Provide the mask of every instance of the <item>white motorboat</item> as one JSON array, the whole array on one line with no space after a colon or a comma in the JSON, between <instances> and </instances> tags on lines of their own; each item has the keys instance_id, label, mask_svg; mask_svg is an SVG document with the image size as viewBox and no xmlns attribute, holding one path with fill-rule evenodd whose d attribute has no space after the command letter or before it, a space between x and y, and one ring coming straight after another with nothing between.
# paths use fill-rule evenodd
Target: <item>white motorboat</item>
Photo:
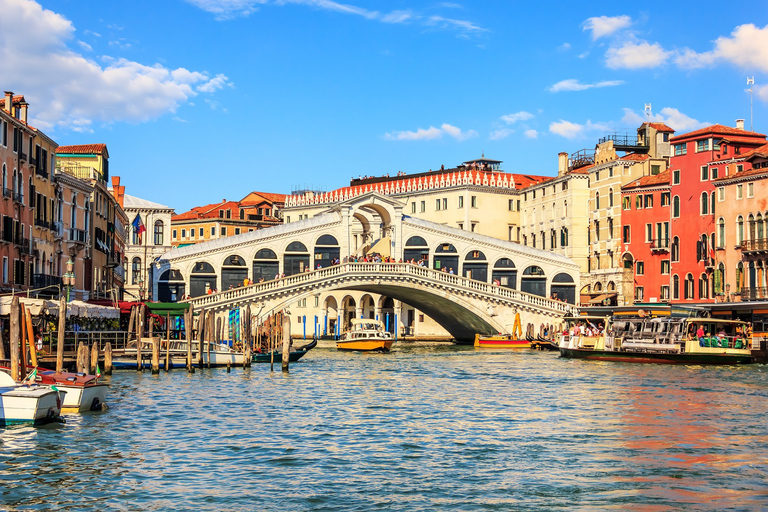
<instances>
[{"instance_id":1,"label":"white motorboat","mask_svg":"<svg viewBox=\"0 0 768 512\"><path fill-rule=\"evenodd\" d=\"M48 386L19 384L7 373L0 371L0 425L4 426L19 423L30 423L38 425L59 421L61 411L63 391L57 391Z\"/></svg>"},{"instance_id":2,"label":"white motorboat","mask_svg":"<svg viewBox=\"0 0 768 512\"><path fill-rule=\"evenodd\" d=\"M372 319L353 319L351 322L352 327L336 344L338 350L357 351L373 351L388 352L394 343L394 339L390 333L384 329L384 324L380 321Z\"/></svg>"}]
</instances>

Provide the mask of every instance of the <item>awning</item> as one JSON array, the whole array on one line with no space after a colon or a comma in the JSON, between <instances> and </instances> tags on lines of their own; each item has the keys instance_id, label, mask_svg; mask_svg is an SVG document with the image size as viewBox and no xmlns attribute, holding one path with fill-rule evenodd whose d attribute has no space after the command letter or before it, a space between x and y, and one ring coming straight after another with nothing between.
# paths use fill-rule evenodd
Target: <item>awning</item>
<instances>
[{"instance_id":1,"label":"awning","mask_svg":"<svg viewBox=\"0 0 768 512\"><path fill-rule=\"evenodd\" d=\"M167 315L174 316L183 316L188 309L190 305L187 303L161 302L147 302L146 305L150 313L164 317Z\"/></svg>"},{"instance_id":2,"label":"awning","mask_svg":"<svg viewBox=\"0 0 768 512\"><path fill-rule=\"evenodd\" d=\"M601 294L593 298L589 301L590 304L601 303L606 299L609 299L614 297L618 294L616 292L613 292L609 293Z\"/></svg>"}]
</instances>

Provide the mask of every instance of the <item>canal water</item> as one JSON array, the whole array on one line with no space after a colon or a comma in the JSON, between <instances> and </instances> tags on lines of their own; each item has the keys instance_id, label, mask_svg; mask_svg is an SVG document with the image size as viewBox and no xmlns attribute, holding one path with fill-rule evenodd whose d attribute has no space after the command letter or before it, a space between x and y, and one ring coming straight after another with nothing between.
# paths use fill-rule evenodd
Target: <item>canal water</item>
<instances>
[{"instance_id":1,"label":"canal water","mask_svg":"<svg viewBox=\"0 0 768 512\"><path fill-rule=\"evenodd\" d=\"M556 353L528 351L488 352L465 347L400 344L391 354L340 353L330 349L315 349L285 375L262 364L247 370L203 370L189 376L183 369L156 376L126 372L111 376L110 411L68 417L67 425L8 428L0 431L0 509L9 510L411 510L661 510L665 509L754 510L768 507L768 367L679 367L592 362L558 358Z\"/></svg>"}]
</instances>

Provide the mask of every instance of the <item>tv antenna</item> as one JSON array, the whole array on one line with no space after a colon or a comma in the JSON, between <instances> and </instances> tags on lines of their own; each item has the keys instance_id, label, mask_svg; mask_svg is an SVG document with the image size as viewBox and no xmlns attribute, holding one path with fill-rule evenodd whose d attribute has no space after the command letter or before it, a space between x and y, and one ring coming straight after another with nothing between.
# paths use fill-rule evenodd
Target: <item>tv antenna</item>
<instances>
[{"instance_id":1,"label":"tv antenna","mask_svg":"<svg viewBox=\"0 0 768 512\"><path fill-rule=\"evenodd\" d=\"M753 128L753 92L754 80L754 76L752 77L747 77L747 85L751 86L747 89L750 94L750 131L754 131Z\"/></svg>"},{"instance_id":2,"label":"tv antenna","mask_svg":"<svg viewBox=\"0 0 768 512\"><path fill-rule=\"evenodd\" d=\"M646 116L650 121L652 111L652 107L651 103L646 103L648 104L644 104L644 111L646 115Z\"/></svg>"}]
</instances>

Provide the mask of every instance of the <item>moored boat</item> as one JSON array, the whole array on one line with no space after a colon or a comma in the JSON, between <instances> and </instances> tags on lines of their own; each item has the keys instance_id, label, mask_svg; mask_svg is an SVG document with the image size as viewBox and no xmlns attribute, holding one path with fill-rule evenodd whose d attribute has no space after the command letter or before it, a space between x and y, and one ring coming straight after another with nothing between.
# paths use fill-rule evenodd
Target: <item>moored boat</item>
<instances>
[{"instance_id":1,"label":"moored boat","mask_svg":"<svg viewBox=\"0 0 768 512\"><path fill-rule=\"evenodd\" d=\"M39 425L60 421L60 417L63 393L48 386L19 384L6 372L0 370L0 426L21 423L28 423Z\"/></svg>"},{"instance_id":2,"label":"moored boat","mask_svg":"<svg viewBox=\"0 0 768 512\"><path fill-rule=\"evenodd\" d=\"M488 335L484 336L479 334L475 335L474 347L479 348L506 349L531 348L531 341L527 339L520 339L512 334L504 334Z\"/></svg>"},{"instance_id":3,"label":"moored boat","mask_svg":"<svg viewBox=\"0 0 768 512\"><path fill-rule=\"evenodd\" d=\"M585 321L593 325L586 317L566 318L571 327L562 335L559 349L562 357L607 361L678 364L725 365L753 363L753 359L746 335L746 326L745 322L707 318L642 318L635 321L628 321L615 328L606 320L605 329L590 337L583 334L581 327Z\"/></svg>"},{"instance_id":4,"label":"moored boat","mask_svg":"<svg viewBox=\"0 0 768 512\"><path fill-rule=\"evenodd\" d=\"M394 339L390 333L384 329L384 324L380 321L372 319L352 319L352 329L344 334L342 338L336 342L337 349L349 351L371 351L388 352L394 343Z\"/></svg>"},{"instance_id":5,"label":"moored boat","mask_svg":"<svg viewBox=\"0 0 768 512\"><path fill-rule=\"evenodd\" d=\"M557 343L554 339L549 339L545 337L539 335L536 339L531 342L531 348L538 350L559 351L559 347Z\"/></svg>"},{"instance_id":6,"label":"moored boat","mask_svg":"<svg viewBox=\"0 0 768 512\"><path fill-rule=\"evenodd\" d=\"M65 372L57 373L53 370L37 369L37 376L36 381L45 385L53 385L67 394L63 397L62 413L66 413L102 410L106 405L106 393L109 386L103 382L99 382L99 376L86 374Z\"/></svg>"},{"instance_id":7,"label":"moored boat","mask_svg":"<svg viewBox=\"0 0 768 512\"><path fill-rule=\"evenodd\" d=\"M257 363L282 362L282 350L276 350L271 352L257 352L252 355L252 362ZM294 362L299 360L318 344L316 339L305 345L295 348L289 352L289 362Z\"/></svg>"}]
</instances>

